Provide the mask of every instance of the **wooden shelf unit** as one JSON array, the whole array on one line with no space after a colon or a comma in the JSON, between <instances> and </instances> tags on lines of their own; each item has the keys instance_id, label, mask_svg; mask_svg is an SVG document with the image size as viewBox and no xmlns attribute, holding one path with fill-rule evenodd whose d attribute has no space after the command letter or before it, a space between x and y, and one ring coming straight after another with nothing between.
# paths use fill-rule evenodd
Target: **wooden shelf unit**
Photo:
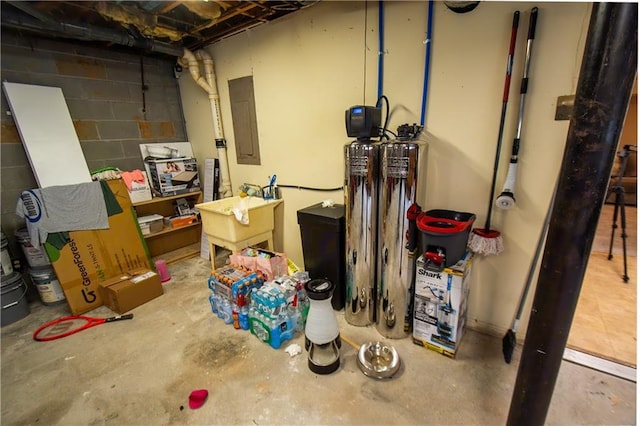
<instances>
[{"instance_id":1,"label":"wooden shelf unit","mask_svg":"<svg viewBox=\"0 0 640 426\"><path fill-rule=\"evenodd\" d=\"M144 236L151 258L163 258L164 255L172 257L171 253L177 251L181 253L179 258L182 259L195 255L199 253L200 242L202 230L201 222L175 228L164 227L162 231L157 232ZM174 207L176 200L183 198L189 203L190 207L202 201L202 191L188 193L165 197L155 197L151 200L132 204L138 217L146 216L156 214L166 217L175 216L175 211Z\"/></svg>"},{"instance_id":2,"label":"wooden shelf unit","mask_svg":"<svg viewBox=\"0 0 640 426\"><path fill-rule=\"evenodd\" d=\"M162 259L168 264L169 264L200 255L200 251L201 247L200 243L195 243L190 245L186 246L170 251L161 254L152 258L153 262Z\"/></svg>"}]
</instances>

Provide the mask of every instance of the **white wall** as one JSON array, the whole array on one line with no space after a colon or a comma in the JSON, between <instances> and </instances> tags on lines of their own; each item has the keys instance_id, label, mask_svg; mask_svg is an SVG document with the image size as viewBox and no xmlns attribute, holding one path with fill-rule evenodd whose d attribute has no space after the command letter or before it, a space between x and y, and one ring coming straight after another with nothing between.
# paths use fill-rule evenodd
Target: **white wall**
<instances>
[{"instance_id":1,"label":"white wall","mask_svg":"<svg viewBox=\"0 0 640 426\"><path fill-rule=\"evenodd\" d=\"M469 326L502 335L510 325L521 292L560 165L569 122L554 120L556 97L575 92L590 13L590 3L565 3L483 2L471 13L455 14L436 1L426 125L423 138L430 146L423 209L447 209L476 213L479 228L486 219L513 12L518 9L521 15L510 99L496 193L502 189L515 128L530 8L537 5L540 11L533 49L520 155L515 207L507 211L493 211L491 228L501 230L506 250L499 256L475 259L469 310ZM234 194L242 182L266 184L268 175L276 173L281 184L331 188L342 186L344 173L343 145L349 142L344 129L344 111L352 105L377 102L378 2L321 2L305 10L222 41L207 48L214 58ZM427 2L385 2L385 57L384 92L391 104L390 130L403 123L419 123L424 68ZM236 165L228 90L228 80L253 74L262 164L258 166ZM180 81L189 137L200 162L215 152L208 101L205 94L185 74ZM283 188L284 208L280 237L281 248L296 264L303 265L297 210L327 198L343 203L343 191L325 193Z\"/></svg>"}]
</instances>

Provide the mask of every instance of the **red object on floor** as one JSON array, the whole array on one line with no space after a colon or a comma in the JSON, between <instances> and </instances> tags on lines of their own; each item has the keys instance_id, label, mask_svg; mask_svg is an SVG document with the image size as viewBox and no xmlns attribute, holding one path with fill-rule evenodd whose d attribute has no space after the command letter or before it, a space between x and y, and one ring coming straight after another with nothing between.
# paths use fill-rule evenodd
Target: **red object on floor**
<instances>
[{"instance_id":1,"label":"red object on floor","mask_svg":"<svg viewBox=\"0 0 640 426\"><path fill-rule=\"evenodd\" d=\"M208 396L208 391L205 389L201 389L192 391L189 397L189 407L192 409L196 409L201 407L205 402Z\"/></svg>"}]
</instances>

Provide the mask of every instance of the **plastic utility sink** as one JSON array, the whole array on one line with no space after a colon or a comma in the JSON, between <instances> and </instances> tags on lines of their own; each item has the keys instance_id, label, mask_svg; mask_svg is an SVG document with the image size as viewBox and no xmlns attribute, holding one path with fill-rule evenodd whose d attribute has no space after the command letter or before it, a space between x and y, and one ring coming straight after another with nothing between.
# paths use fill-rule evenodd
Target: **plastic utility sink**
<instances>
[{"instance_id":1,"label":"plastic utility sink","mask_svg":"<svg viewBox=\"0 0 640 426\"><path fill-rule=\"evenodd\" d=\"M273 251L274 208L283 200L267 200L257 197L243 197L235 196L227 198L204 203L196 204L201 214L203 229L208 238L210 245L212 265L215 269L215 245L226 248L234 252L238 252L247 247L267 240L269 249ZM247 210L249 220L247 224L242 224L235 217L233 209Z\"/></svg>"}]
</instances>

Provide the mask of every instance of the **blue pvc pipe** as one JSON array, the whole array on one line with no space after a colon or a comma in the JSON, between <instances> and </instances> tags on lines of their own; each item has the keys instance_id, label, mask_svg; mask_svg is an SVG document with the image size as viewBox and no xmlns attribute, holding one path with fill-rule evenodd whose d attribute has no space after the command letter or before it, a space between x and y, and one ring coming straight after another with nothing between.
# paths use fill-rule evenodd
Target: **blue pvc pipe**
<instances>
[{"instance_id":1,"label":"blue pvc pipe","mask_svg":"<svg viewBox=\"0 0 640 426\"><path fill-rule=\"evenodd\" d=\"M378 86L377 99L379 99L383 94L384 57L384 4L383 0L379 0L378 5L378 28L379 38L378 61Z\"/></svg>"},{"instance_id":2,"label":"blue pvc pipe","mask_svg":"<svg viewBox=\"0 0 640 426\"><path fill-rule=\"evenodd\" d=\"M420 125L424 127L426 114L427 96L429 79L430 67L430 62L432 39L432 33L433 11L434 0L429 0L428 5L427 30L426 40L425 47L426 45L425 59L424 76L422 100L422 109L421 114Z\"/></svg>"}]
</instances>

